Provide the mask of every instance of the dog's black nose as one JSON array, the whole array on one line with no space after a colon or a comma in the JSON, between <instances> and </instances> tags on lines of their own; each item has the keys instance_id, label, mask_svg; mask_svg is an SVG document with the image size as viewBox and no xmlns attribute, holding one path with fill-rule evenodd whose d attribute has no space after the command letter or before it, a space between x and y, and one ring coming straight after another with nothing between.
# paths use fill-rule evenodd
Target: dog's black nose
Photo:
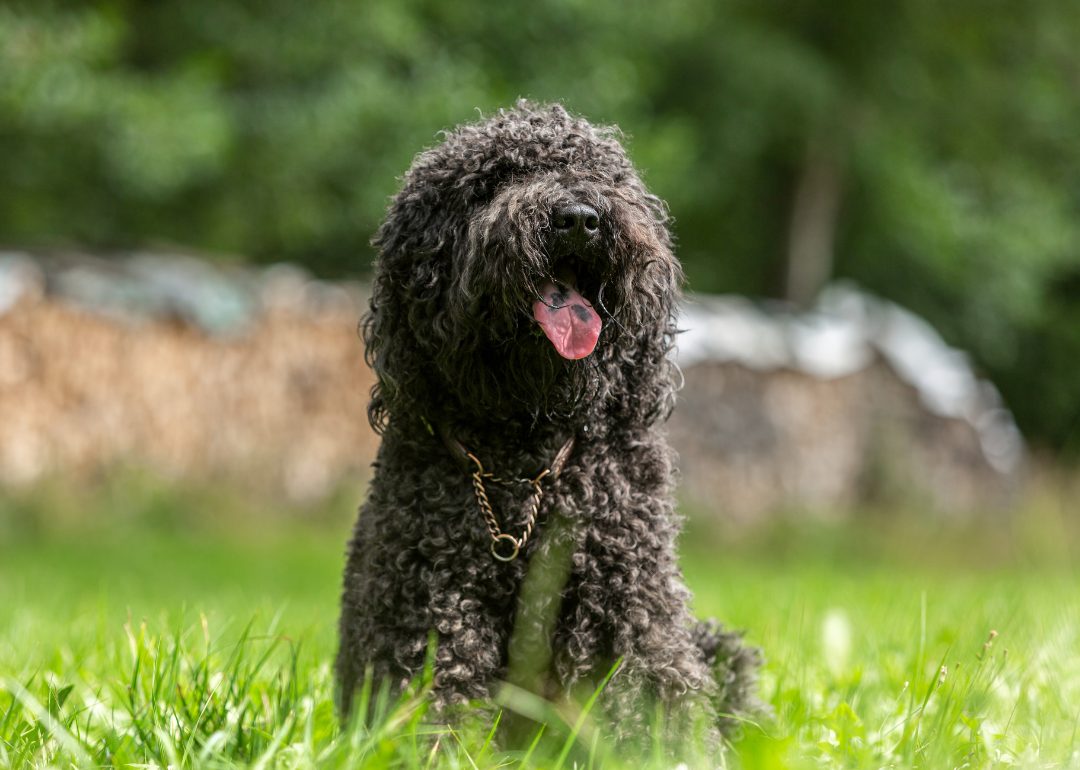
<instances>
[{"instance_id":1,"label":"dog's black nose","mask_svg":"<svg viewBox=\"0 0 1080 770\"><path fill-rule=\"evenodd\" d=\"M554 226L559 239L579 243L584 243L592 239L598 233L600 222L599 215L595 209L583 203L573 203L560 206L555 209L553 217Z\"/></svg>"}]
</instances>

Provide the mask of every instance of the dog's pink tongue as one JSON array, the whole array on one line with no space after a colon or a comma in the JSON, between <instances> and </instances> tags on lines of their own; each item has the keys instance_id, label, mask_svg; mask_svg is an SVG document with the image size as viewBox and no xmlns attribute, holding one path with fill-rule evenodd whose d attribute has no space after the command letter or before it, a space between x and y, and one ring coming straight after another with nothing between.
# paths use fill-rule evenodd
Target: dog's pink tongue
<instances>
[{"instance_id":1,"label":"dog's pink tongue","mask_svg":"<svg viewBox=\"0 0 1080 770\"><path fill-rule=\"evenodd\" d=\"M549 283L541 291L543 299L536 300L533 305L534 317L562 357L573 360L584 358L592 353L598 340L602 325L599 315L574 287L564 284Z\"/></svg>"}]
</instances>

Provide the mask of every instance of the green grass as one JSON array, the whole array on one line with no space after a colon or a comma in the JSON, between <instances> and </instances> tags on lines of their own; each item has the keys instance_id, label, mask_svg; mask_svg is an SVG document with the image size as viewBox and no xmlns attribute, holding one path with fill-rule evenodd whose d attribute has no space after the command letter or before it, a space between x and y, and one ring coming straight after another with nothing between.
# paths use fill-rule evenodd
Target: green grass
<instances>
[{"instance_id":1,"label":"green grass","mask_svg":"<svg viewBox=\"0 0 1080 770\"><path fill-rule=\"evenodd\" d=\"M242 500L220 490L176 490L132 476L89 491L55 486L22 498L0 500L0 766L317 767L672 767L663 757L616 759L584 718L535 701L525 705L545 713L548 725L531 754L498 752L479 720L452 730L425 716L424 681L401 703L382 702L368 718L341 730L333 713L331 672L341 560L357 490L347 491L315 512ZM948 527L912 517L867 516L859 525L802 524L775 527L734 538L695 519L682 545L682 563L700 615L714 615L741 629L768 654L761 691L777 711L773 721L745 727L745 736L721 760L731 767L1059 767L1080 765L1080 601L1074 521L1059 504L1043 503L1015 519L996 518Z\"/></svg>"}]
</instances>

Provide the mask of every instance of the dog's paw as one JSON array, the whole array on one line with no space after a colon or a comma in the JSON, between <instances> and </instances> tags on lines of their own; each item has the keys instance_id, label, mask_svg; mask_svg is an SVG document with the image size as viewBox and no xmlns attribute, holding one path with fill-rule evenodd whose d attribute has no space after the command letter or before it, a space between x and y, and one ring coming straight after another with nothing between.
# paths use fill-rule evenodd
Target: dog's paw
<instances>
[{"instance_id":1,"label":"dog's paw","mask_svg":"<svg viewBox=\"0 0 1080 770\"><path fill-rule=\"evenodd\" d=\"M759 671L765 660L762 648L744 644L742 631L725 631L723 625L714 618L696 622L691 632L694 643L702 652L716 679L717 689L713 699L721 732L729 738L737 736L744 721L757 721L770 718L773 710L757 696Z\"/></svg>"}]
</instances>

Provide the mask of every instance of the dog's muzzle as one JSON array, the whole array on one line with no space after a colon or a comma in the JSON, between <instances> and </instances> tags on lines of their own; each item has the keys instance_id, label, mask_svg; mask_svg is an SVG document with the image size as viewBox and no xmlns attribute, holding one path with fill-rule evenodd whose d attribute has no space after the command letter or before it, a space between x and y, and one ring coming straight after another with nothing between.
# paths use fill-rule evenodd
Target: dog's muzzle
<instances>
[{"instance_id":1,"label":"dog's muzzle","mask_svg":"<svg viewBox=\"0 0 1080 770\"><path fill-rule=\"evenodd\" d=\"M589 205L582 203L571 203L558 206L553 213L553 223L559 250L565 252L575 251L586 246L599 235L600 219L598 212Z\"/></svg>"},{"instance_id":2,"label":"dog's muzzle","mask_svg":"<svg viewBox=\"0 0 1080 770\"><path fill-rule=\"evenodd\" d=\"M583 203L568 203L555 208L552 221L554 234L552 250L559 257L569 257L571 261L561 260L557 262L553 282L547 283L540 291L541 296L533 304L534 318L563 358L575 360L587 357L595 348L602 326L601 320L592 305L579 293L576 275L569 265L573 264L575 255L584 253L599 239L600 217L595 208Z\"/></svg>"}]
</instances>

